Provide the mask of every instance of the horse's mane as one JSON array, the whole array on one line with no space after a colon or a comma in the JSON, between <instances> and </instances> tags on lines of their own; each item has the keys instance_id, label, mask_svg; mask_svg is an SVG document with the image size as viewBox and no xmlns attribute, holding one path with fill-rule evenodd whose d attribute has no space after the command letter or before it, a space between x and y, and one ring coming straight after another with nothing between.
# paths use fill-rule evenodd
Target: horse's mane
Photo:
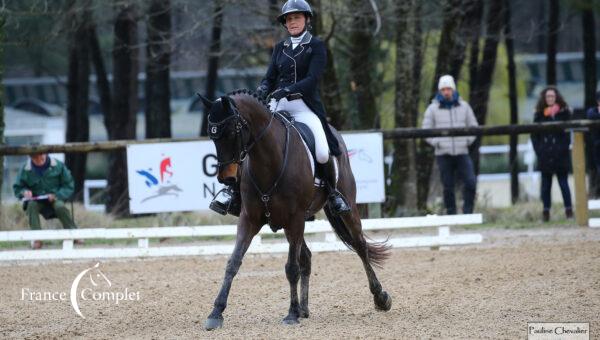
<instances>
[{"instance_id":1,"label":"horse's mane","mask_svg":"<svg viewBox=\"0 0 600 340\"><path fill-rule=\"evenodd\" d=\"M258 104L263 107L268 111L266 112L270 112L270 109L267 103L264 99L260 97L254 92L247 89L238 89L231 92L227 93L227 96L233 96L244 95L248 96L246 98L252 99Z\"/></svg>"}]
</instances>

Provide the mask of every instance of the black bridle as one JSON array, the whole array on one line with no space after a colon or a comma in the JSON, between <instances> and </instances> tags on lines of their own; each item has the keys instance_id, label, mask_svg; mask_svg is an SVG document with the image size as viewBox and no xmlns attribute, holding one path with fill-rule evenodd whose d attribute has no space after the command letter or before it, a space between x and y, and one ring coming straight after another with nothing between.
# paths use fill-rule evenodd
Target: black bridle
<instances>
[{"instance_id":1,"label":"black bridle","mask_svg":"<svg viewBox=\"0 0 600 340\"><path fill-rule=\"evenodd\" d=\"M277 116L284 126L286 130L285 141L283 155L283 161L278 176L268 190L264 191L260 188L248 163L248 174L251 182L259 194L262 201L265 207L265 216L269 225L274 232L278 229L271 224L271 216L269 206L269 202L272 196L284 174L287 167L290 141L290 128L293 123L276 112L271 112L271 116L268 123L254 139L251 133L249 123L242 117L234 101L230 101L232 114L228 117L219 122L211 122L210 115L208 117L208 133L211 140L215 141L221 139L228 131L227 127L231 125L235 126L235 131L236 149L233 158L227 161L218 161L218 167L233 163L241 164L246 158L251 149L260 141L272 124L273 120ZM252 139L251 143L248 142Z\"/></svg>"}]
</instances>

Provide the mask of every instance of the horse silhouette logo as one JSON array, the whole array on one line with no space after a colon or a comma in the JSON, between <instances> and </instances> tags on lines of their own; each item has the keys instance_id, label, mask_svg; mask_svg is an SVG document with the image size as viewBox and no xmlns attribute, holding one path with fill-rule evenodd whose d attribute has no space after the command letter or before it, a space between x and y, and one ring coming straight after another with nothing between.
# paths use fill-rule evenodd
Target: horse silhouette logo
<instances>
[{"instance_id":1,"label":"horse silhouette logo","mask_svg":"<svg viewBox=\"0 0 600 340\"><path fill-rule=\"evenodd\" d=\"M363 149L349 149L348 152L348 157L351 159L357 157L357 159L363 161L367 163L372 163L373 161L372 157Z\"/></svg>"},{"instance_id":2,"label":"horse silhouette logo","mask_svg":"<svg viewBox=\"0 0 600 340\"><path fill-rule=\"evenodd\" d=\"M112 285L112 284L105 274L100 271L99 267L100 263L98 262L97 264L91 267L84 270L78 274L72 284L70 292L70 298L71 304L76 313L81 317L85 319L83 315L80 310L77 297L77 293L79 285L83 277L87 274L89 274L89 278L91 283L93 287L99 287L101 282L104 282L109 289Z\"/></svg>"},{"instance_id":3,"label":"horse silhouette logo","mask_svg":"<svg viewBox=\"0 0 600 340\"><path fill-rule=\"evenodd\" d=\"M153 168L136 170L136 173L140 175L142 179L148 188L157 188L157 190L152 192L152 194L141 200L141 203L157 198L167 196L171 196L178 197L180 192L184 191L175 184L171 183L171 179L173 178L174 174L173 166L171 161L171 157L165 157L163 154L163 157L159 164L159 171L157 175L153 174Z\"/></svg>"}]
</instances>

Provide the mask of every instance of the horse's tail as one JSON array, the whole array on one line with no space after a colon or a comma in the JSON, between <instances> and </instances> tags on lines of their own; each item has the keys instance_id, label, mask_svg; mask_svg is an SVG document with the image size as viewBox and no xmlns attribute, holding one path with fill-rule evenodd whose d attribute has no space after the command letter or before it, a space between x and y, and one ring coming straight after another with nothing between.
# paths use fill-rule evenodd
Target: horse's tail
<instances>
[{"instance_id":1,"label":"horse's tail","mask_svg":"<svg viewBox=\"0 0 600 340\"><path fill-rule=\"evenodd\" d=\"M373 241L369 242L364 239L364 243L359 239L353 238L340 216L336 215L330 210L329 206L325 206L324 209L329 221L337 235L348 248L355 252L359 253L362 247L366 247L367 257L370 264L377 267L381 268L386 259L389 258L391 246L387 245L387 240L380 242ZM361 231L361 234L365 239L366 237Z\"/></svg>"}]
</instances>

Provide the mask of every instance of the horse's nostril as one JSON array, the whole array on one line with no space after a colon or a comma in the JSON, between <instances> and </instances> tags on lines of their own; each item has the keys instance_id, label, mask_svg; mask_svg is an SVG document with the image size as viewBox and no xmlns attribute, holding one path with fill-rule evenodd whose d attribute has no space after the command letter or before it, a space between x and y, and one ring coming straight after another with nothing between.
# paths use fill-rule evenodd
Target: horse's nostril
<instances>
[{"instance_id":1,"label":"horse's nostril","mask_svg":"<svg viewBox=\"0 0 600 340\"><path fill-rule=\"evenodd\" d=\"M234 163L230 164L228 164L224 166L222 170L219 171L218 178L219 182L228 185L236 184L234 183L237 181L237 177L238 165Z\"/></svg>"}]
</instances>

